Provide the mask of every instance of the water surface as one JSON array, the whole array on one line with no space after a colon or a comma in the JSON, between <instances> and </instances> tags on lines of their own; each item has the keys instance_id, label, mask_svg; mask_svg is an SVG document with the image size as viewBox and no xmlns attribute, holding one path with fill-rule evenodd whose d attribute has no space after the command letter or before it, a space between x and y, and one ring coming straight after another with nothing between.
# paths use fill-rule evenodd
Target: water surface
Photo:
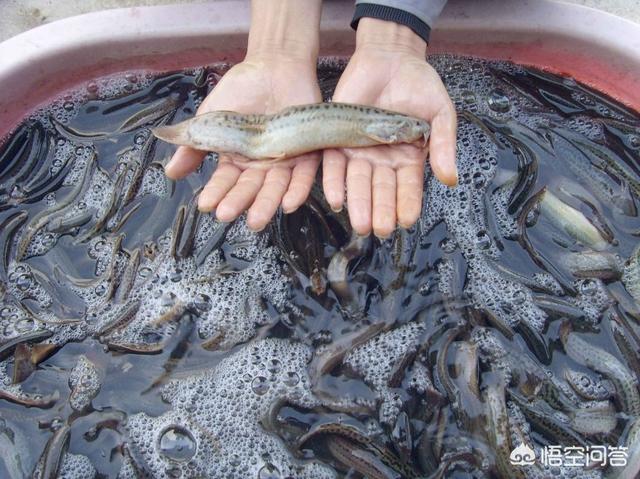
<instances>
[{"instance_id":1,"label":"water surface","mask_svg":"<svg viewBox=\"0 0 640 479\"><path fill-rule=\"evenodd\" d=\"M637 306L617 276L574 275L565 258L589 250L536 208L535 197L545 187L596 225L621 265L633 254L640 226L638 217L640 124L637 114L570 79L504 63L440 56L431 58L459 111L458 154L460 185L450 190L426 172L423 213L417 225L382 241L370 238L353 245L346 215L331 212L318 189L301 209L290 215L279 214L265 233L250 233L243 218L227 226L196 212L194 196L215 168L215 155L209 155L198 172L177 183L166 180L161 167L174 148L151 138L149 127L189 118L229 65L156 76L135 73L92 82L25 120L0 147L0 298L0 344L2 477L20 477L55 467L63 477L361 477L425 477L439 473L447 477L571 476L601 477L607 470L505 465L505 455L522 441L539 453L543 446L625 445L635 413L626 409L615 383L567 355L559 334L564 324L590 344L613 355L637 382L639 354ZM325 100L329 99L345 63L326 58L317 71ZM614 422L613 430L586 433L574 414L595 409ZM568 373L604 392L596 403L581 396L566 382ZM342 283L327 275L333 258L347 250ZM494 408L508 434L500 450Z\"/></svg>"}]
</instances>

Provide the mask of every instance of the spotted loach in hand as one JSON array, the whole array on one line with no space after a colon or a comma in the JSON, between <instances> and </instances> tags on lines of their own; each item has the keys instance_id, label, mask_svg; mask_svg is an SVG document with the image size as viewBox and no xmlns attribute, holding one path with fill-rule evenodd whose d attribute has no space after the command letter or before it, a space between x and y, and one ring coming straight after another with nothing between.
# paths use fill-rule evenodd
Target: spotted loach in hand
<instances>
[{"instance_id":1,"label":"spotted loach in hand","mask_svg":"<svg viewBox=\"0 0 640 479\"><path fill-rule=\"evenodd\" d=\"M273 115L245 114L228 111L215 111L199 115L175 125L157 127L152 130L154 135L160 139L175 144L189 146L200 150L217 152L243 158L251 163L269 164L318 150L330 148L344 148L399 144L403 143L416 144L426 150L431 127L427 121L396 112L368 106L343 103L318 103L288 107Z\"/></svg>"}]
</instances>

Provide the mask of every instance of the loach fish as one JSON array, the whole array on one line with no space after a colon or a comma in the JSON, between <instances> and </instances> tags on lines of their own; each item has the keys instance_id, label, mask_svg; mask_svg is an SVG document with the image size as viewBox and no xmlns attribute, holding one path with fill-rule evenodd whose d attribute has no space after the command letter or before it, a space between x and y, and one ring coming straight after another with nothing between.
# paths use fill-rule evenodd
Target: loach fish
<instances>
[{"instance_id":1,"label":"loach fish","mask_svg":"<svg viewBox=\"0 0 640 479\"><path fill-rule=\"evenodd\" d=\"M280 160L327 148L375 146L381 144L415 143L422 140L425 147L430 134L430 125L424 120L404 115L400 113L362 105L339 103L319 103L288 107L274 115L244 114L227 111L216 111L200 115L175 125L156 127L152 131L155 136L170 143L189 146L199 149L240 155L252 160Z\"/></svg>"},{"instance_id":2,"label":"loach fish","mask_svg":"<svg viewBox=\"0 0 640 479\"><path fill-rule=\"evenodd\" d=\"M636 302L640 305L640 246L637 246L632 253L624 266L621 279L626 289Z\"/></svg>"},{"instance_id":3,"label":"loach fish","mask_svg":"<svg viewBox=\"0 0 640 479\"><path fill-rule=\"evenodd\" d=\"M358 445L347 439L338 435L330 435L327 441L327 448L337 460L350 468L355 470L366 477L373 479L398 479L402 477L399 473L395 471L369 451L358 447Z\"/></svg>"},{"instance_id":4,"label":"loach fish","mask_svg":"<svg viewBox=\"0 0 640 479\"><path fill-rule=\"evenodd\" d=\"M583 213L565 203L560 199L548 190L544 189L540 197L539 205L542 212L559 228L563 230L574 239L590 247L594 250L599 251L605 250L608 246L607 242L600 231L587 219Z\"/></svg>"},{"instance_id":5,"label":"loach fish","mask_svg":"<svg viewBox=\"0 0 640 479\"><path fill-rule=\"evenodd\" d=\"M601 279L614 280L620 277L622 269L622 261L618 255L610 252L588 251L562 253L560 259L560 263L576 277L581 278L597 278Z\"/></svg>"},{"instance_id":6,"label":"loach fish","mask_svg":"<svg viewBox=\"0 0 640 479\"><path fill-rule=\"evenodd\" d=\"M0 471L6 471L9 479L19 479L29 477L25 470L24 459L21 455L20 446L22 442L15 432L7 425L5 419L0 419Z\"/></svg>"},{"instance_id":7,"label":"loach fish","mask_svg":"<svg viewBox=\"0 0 640 479\"><path fill-rule=\"evenodd\" d=\"M564 372L564 376L567 382L574 392L579 395L582 399L594 401L603 401L608 399L612 394L610 387L613 388L607 382L593 378L589 374L570 369L566 369Z\"/></svg>"},{"instance_id":8,"label":"loach fish","mask_svg":"<svg viewBox=\"0 0 640 479\"><path fill-rule=\"evenodd\" d=\"M610 434L615 428L617 423L616 411L612 403L606 401L589 407L579 407L570 412L569 416L570 420L570 425L572 429L584 435Z\"/></svg>"},{"instance_id":9,"label":"loach fish","mask_svg":"<svg viewBox=\"0 0 640 479\"><path fill-rule=\"evenodd\" d=\"M626 413L635 417L640 416L640 395L636 377L626 366L614 356L608 352L591 344L575 333L571 331L570 323L564 322L560 330L560 337L568 356L580 364L584 365L602 374L609 379L614 385L621 404Z\"/></svg>"},{"instance_id":10,"label":"loach fish","mask_svg":"<svg viewBox=\"0 0 640 479\"><path fill-rule=\"evenodd\" d=\"M579 147L580 140L576 135L568 132L560 133L557 129L553 130L549 129L547 133L551 138L556 155L566 165L573 175L592 192L601 202L611 205L620 212L628 216L636 216L636 208L630 187L624 177L620 178L608 171L604 171L598 166L594 165L589 155ZM574 137L572 142L571 137Z\"/></svg>"},{"instance_id":11,"label":"loach fish","mask_svg":"<svg viewBox=\"0 0 640 479\"><path fill-rule=\"evenodd\" d=\"M636 418L631 424L628 429L625 445L628 451L627 455L628 459L625 467L621 467L611 468L610 472L607 476L607 479L614 479L637 478L640 474L640 419Z\"/></svg>"},{"instance_id":12,"label":"loach fish","mask_svg":"<svg viewBox=\"0 0 640 479\"><path fill-rule=\"evenodd\" d=\"M483 399L487 421L487 425L486 432L488 441L495 452L495 463L498 474L502 477L507 477L521 479L526 479L524 473L519 469L513 467L509 460L510 453L513 449L511 440L505 395L505 385L498 375L495 381L489 382L484 389L483 394Z\"/></svg>"}]
</instances>

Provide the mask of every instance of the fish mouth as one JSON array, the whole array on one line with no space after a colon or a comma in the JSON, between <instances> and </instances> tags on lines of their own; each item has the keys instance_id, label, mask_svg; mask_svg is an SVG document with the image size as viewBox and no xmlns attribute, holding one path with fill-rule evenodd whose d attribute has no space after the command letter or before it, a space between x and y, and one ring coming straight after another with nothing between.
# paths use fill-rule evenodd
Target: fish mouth
<instances>
[{"instance_id":1,"label":"fish mouth","mask_svg":"<svg viewBox=\"0 0 640 479\"><path fill-rule=\"evenodd\" d=\"M181 124L174 125L159 126L151 129L152 134L157 138L166 142L179 145L186 145L189 141L188 131L185 125Z\"/></svg>"}]
</instances>

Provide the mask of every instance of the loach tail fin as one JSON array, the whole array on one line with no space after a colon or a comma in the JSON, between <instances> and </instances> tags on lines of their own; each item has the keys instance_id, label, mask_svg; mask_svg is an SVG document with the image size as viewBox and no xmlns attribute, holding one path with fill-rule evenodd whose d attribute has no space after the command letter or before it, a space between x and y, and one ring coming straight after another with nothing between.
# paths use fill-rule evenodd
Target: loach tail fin
<instances>
[{"instance_id":1,"label":"loach tail fin","mask_svg":"<svg viewBox=\"0 0 640 479\"><path fill-rule=\"evenodd\" d=\"M190 142L189 127L188 120L174 125L160 126L151 129L154 136L169 143L180 145L188 145Z\"/></svg>"}]
</instances>

